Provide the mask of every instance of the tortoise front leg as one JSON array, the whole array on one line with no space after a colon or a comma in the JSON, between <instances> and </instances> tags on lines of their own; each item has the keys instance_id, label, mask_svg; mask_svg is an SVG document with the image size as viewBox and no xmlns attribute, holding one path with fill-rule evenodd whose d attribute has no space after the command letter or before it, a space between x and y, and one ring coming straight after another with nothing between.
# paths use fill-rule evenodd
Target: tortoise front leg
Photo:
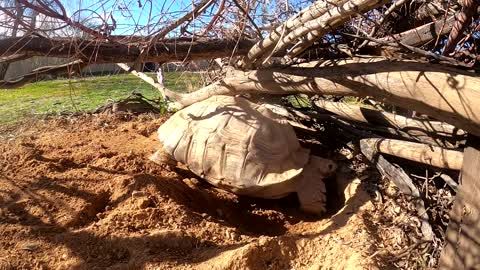
<instances>
[{"instance_id":1,"label":"tortoise front leg","mask_svg":"<svg viewBox=\"0 0 480 270\"><path fill-rule=\"evenodd\" d=\"M170 155L165 152L161 149L157 151L154 154L149 157L150 160L160 165L166 165L173 166L173 167L177 166L177 161Z\"/></svg>"},{"instance_id":2,"label":"tortoise front leg","mask_svg":"<svg viewBox=\"0 0 480 270\"><path fill-rule=\"evenodd\" d=\"M300 206L303 211L315 214L323 214L326 210L326 188L323 179L331 175L335 172L337 166L333 161L314 156L310 156L310 161L306 164L297 188L296 190L300 202Z\"/></svg>"},{"instance_id":3,"label":"tortoise front leg","mask_svg":"<svg viewBox=\"0 0 480 270\"><path fill-rule=\"evenodd\" d=\"M321 177L316 177L312 174L307 173L302 175L301 184L297 189L297 193L300 204L301 210L310 213L320 215L326 211L326 196L325 194L326 190L325 185Z\"/></svg>"}]
</instances>

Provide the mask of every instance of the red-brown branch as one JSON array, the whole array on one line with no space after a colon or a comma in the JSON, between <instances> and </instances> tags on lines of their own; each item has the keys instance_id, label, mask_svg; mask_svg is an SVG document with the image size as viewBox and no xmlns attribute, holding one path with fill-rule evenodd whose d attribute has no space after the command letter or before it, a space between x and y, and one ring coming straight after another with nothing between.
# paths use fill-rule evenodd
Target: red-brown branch
<instances>
[{"instance_id":1,"label":"red-brown branch","mask_svg":"<svg viewBox=\"0 0 480 270\"><path fill-rule=\"evenodd\" d=\"M477 0L464 0L464 4L460 13L458 14L457 19L450 33L447 43L444 48L443 55L447 55L452 52L453 52L458 42L461 38L464 31L471 24L472 18L476 12L478 5Z\"/></svg>"}]
</instances>

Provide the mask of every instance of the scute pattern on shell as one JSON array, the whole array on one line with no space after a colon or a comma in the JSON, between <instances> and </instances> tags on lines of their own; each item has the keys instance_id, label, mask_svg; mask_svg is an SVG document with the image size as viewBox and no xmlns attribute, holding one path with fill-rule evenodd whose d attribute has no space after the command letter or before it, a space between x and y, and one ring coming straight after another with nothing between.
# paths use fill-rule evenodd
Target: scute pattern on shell
<instances>
[{"instance_id":1,"label":"scute pattern on shell","mask_svg":"<svg viewBox=\"0 0 480 270\"><path fill-rule=\"evenodd\" d=\"M300 146L294 131L292 127L280 119L268 109L263 106L255 104L242 97L220 96L215 96L192 105L172 115L159 129L159 137L165 152L171 155L178 161L187 165L191 171L218 187L229 189L239 194L274 198L283 196L289 193L293 184L289 182L302 172L309 158L309 151ZM262 193L262 189L267 186L271 187L274 185L279 187L274 189L268 189L268 194Z\"/></svg>"}]
</instances>

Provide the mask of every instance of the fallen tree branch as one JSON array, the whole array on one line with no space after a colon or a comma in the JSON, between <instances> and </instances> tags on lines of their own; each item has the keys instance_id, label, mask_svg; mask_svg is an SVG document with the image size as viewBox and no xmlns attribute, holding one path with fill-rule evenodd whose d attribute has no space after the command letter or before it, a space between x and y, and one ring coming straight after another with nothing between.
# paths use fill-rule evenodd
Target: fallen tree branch
<instances>
[{"instance_id":1,"label":"fallen tree branch","mask_svg":"<svg viewBox=\"0 0 480 270\"><path fill-rule=\"evenodd\" d=\"M285 56L289 59L292 59L300 54L313 44L317 40L327 33L335 29L351 19L351 17L359 13L361 14L380 6L389 1L386 0L351 0L342 5L335 8L329 12L316 19L309 22L295 29L278 42L281 43L276 48L274 52L284 51L287 47L295 42L299 39L302 40Z\"/></svg>"},{"instance_id":2,"label":"fallen tree branch","mask_svg":"<svg viewBox=\"0 0 480 270\"><path fill-rule=\"evenodd\" d=\"M31 37L20 37L0 39L0 54L4 57L16 54L26 54L30 56L45 56L65 58L79 58L90 64L95 63L108 63L133 62L137 59L141 52L140 43L124 44L99 41L100 40L76 39L51 39L29 36ZM244 39L240 40L220 39L186 41L182 39L177 41L171 39L164 41L155 43L145 56L144 62L169 62L190 60L207 59L232 56L233 51L233 56L246 54L255 41Z\"/></svg>"},{"instance_id":3,"label":"fallen tree branch","mask_svg":"<svg viewBox=\"0 0 480 270\"><path fill-rule=\"evenodd\" d=\"M435 146L431 146L424 144L390 139L370 138L368 139L363 139L359 142L366 147L369 147L377 152L386 154L433 166L441 168L456 170L460 170L463 162L463 153L459 151L449 150Z\"/></svg>"},{"instance_id":4,"label":"fallen tree branch","mask_svg":"<svg viewBox=\"0 0 480 270\"><path fill-rule=\"evenodd\" d=\"M184 107L207 98L213 95L233 95L247 93L283 95L298 93L345 96L371 96L379 101L392 104L432 116L438 119L475 134L480 134L480 77L470 73L439 65L409 61L389 61L382 58L356 58L351 60L327 61L322 64L310 63L301 66L276 69L265 69L245 72L237 71L229 75L222 81L212 84L192 93L181 95L176 104L178 108Z\"/></svg>"},{"instance_id":5,"label":"fallen tree branch","mask_svg":"<svg viewBox=\"0 0 480 270\"><path fill-rule=\"evenodd\" d=\"M429 1L423 2L421 6L412 14L416 21L423 21L428 20L432 18L437 18L441 16L439 15L444 15L450 13L450 10L460 10L460 7L457 2L441 0L433 0Z\"/></svg>"},{"instance_id":6,"label":"fallen tree branch","mask_svg":"<svg viewBox=\"0 0 480 270\"><path fill-rule=\"evenodd\" d=\"M272 30L268 36L254 45L249 51L247 55L241 60L240 66L245 69L249 69L254 66L255 62L260 63L271 54L272 51L281 38L290 32L294 28L304 24L307 22L317 18L326 13L331 9L336 6L342 5L348 1L346 0L333 0L331 1L316 1L310 6L301 11L300 12Z\"/></svg>"},{"instance_id":7,"label":"fallen tree branch","mask_svg":"<svg viewBox=\"0 0 480 270\"><path fill-rule=\"evenodd\" d=\"M391 127L401 130L413 136L422 135L426 135L433 136L437 135L450 137L455 136L461 136L465 135L465 131L459 129L454 126L443 122L419 120L409 118L399 115L367 108L356 105L337 102L333 102L325 100L317 100L313 103L319 107L335 114L342 118L360 122Z\"/></svg>"},{"instance_id":8,"label":"fallen tree branch","mask_svg":"<svg viewBox=\"0 0 480 270\"><path fill-rule=\"evenodd\" d=\"M426 24L410 30L397 34L380 39L385 42L393 42L397 41L407 45L414 46L419 46L440 36L448 34L451 30L455 21L455 16L451 16L445 20L440 20ZM378 46L373 41L367 44L370 46Z\"/></svg>"},{"instance_id":9,"label":"fallen tree branch","mask_svg":"<svg viewBox=\"0 0 480 270\"><path fill-rule=\"evenodd\" d=\"M10 63L18 61L23 60L30 58L31 57L26 54L16 54L7 56L3 57L0 57L0 62L1 64Z\"/></svg>"},{"instance_id":10,"label":"fallen tree branch","mask_svg":"<svg viewBox=\"0 0 480 270\"><path fill-rule=\"evenodd\" d=\"M433 52L424 50L416 47L412 46L396 41L396 43L392 43L384 41L380 39L377 39L366 36L360 36L346 33L342 33L345 35L350 36L357 38L369 40L378 44L388 46L406 49L412 52L423 56L430 57L443 62L447 63L451 65L469 68L473 67L472 66L463 62L457 60L453 58L442 55L438 55Z\"/></svg>"},{"instance_id":11,"label":"fallen tree branch","mask_svg":"<svg viewBox=\"0 0 480 270\"><path fill-rule=\"evenodd\" d=\"M438 176L440 178L449 186L450 186L456 193L458 189L458 184L448 175L443 173Z\"/></svg>"}]
</instances>

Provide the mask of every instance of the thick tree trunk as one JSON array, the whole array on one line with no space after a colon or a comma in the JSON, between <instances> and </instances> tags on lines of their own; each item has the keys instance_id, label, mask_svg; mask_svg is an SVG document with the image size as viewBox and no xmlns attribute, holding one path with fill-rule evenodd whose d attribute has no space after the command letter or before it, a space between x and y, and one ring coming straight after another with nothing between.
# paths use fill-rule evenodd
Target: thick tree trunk
<instances>
[{"instance_id":1,"label":"thick tree trunk","mask_svg":"<svg viewBox=\"0 0 480 270\"><path fill-rule=\"evenodd\" d=\"M129 44L123 44L112 42L104 42L96 40L80 39L49 39L29 36L29 37L6 38L0 40L0 55L4 57L10 55L23 53L29 56L45 56L81 59L89 63L111 63L132 62L136 60L141 52L140 42ZM143 59L146 62L166 62L190 60L207 59L222 57L228 57L246 54L247 52L254 43L254 41L244 39L238 40L197 40L195 41L182 39L178 40L170 40L160 41L153 45Z\"/></svg>"}]
</instances>

